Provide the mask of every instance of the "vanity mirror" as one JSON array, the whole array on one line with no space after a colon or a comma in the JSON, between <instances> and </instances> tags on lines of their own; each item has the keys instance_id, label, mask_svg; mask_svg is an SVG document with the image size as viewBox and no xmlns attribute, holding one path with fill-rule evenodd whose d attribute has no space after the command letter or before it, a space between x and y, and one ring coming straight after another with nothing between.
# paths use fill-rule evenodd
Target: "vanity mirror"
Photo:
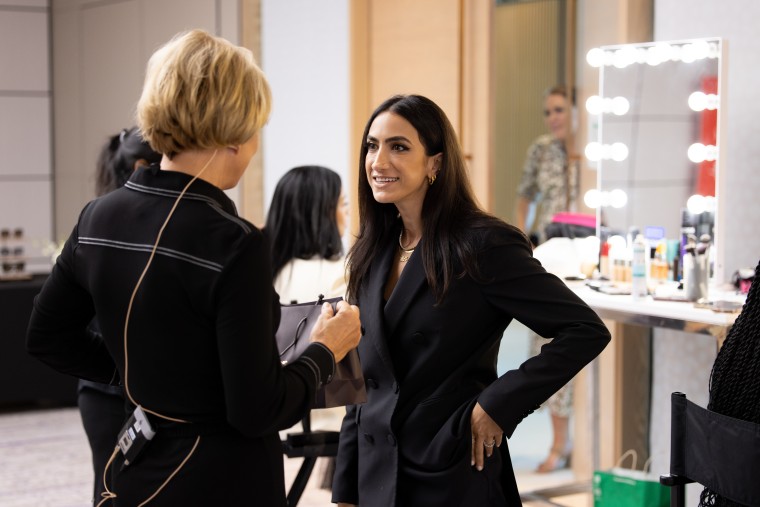
<instances>
[{"instance_id":1,"label":"vanity mirror","mask_svg":"<svg viewBox=\"0 0 760 507\"><path fill-rule=\"evenodd\" d=\"M722 281L719 195L721 174L719 155L723 98L725 63L721 61L725 43L719 38L607 46L594 49L587 56L589 64L600 67L599 95L589 98L586 109L597 119L598 131L597 140L586 147L586 157L597 164L598 188L586 195L587 204L597 209L598 222L606 226L599 234L618 233L625 235L632 226L642 231L659 231L665 238L680 239L682 227L692 223L698 235L704 232L713 236L714 268L717 279Z\"/></svg>"}]
</instances>

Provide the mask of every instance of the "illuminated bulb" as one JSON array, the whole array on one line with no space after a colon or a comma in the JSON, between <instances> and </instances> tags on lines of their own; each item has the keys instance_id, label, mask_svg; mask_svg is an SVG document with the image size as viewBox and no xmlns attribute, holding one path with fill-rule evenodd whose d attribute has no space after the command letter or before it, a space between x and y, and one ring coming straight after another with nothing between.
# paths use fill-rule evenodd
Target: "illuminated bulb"
<instances>
[{"instance_id":1,"label":"illuminated bulb","mask_svg":"<svg viewBox=\"0 0 760 507\"><path fill-rule=\"evenodd\" d=\"M613 113L618 116L625 115L629 111L630 107L629 101L623 97L618 96L612 99L611 103L611 109Z\"/></svg>"},{"instance_id":2,"label":"illuminated bulb","mask_svg":"<svg viewBox=\"0 0 760 507\"><path fill-rule=\"evenodd\" d=\"M613 189L609 195L609 204L614 208L620 208L624 207L627 203L627 194L623 190L619 189Z\"/></svg>"},{"instance_id":3,"label":"illuminated bulb","mask_svg":"<svg viewBox=\"0 0 760 507\"><path fill-rule=\"evenodd\" d=\"M695 194L690 197L687 201L687 207L688 211L692 214L700 214L706 211L706 205L707 205L705 197L699 194Z\"/></svg>"},{"instance_id":4,"label":"illuminated bulb","mask_svg":"<svg viewBox=\"0 0 760 507\"><path fill-rule=\"evenodd\" d=\"M700 143L694 143L689 147L687 152L687 156L689 160L695 163L699 163L704 161L706 157L706 148L704 144Z\"/></svg>"},{"instance_id":5,"label":"illuminated bulb","mask_svg":"<svg viewBox=\"0 0 760 507\"><path fill-rule=\"evenodd\" d=\"M707 161L712 161L716 160L717 156L717 147L713 145L706 145L705 148L705 158L703 158Z\"/></svg>"},{"instance_id":6,"label":"illuminated bulb","mask_svg":"<svg viewBox=\"0 0 760 507\"><path fill-rule=\"evenodd\" d=\"M718 109L719 104L718 95L714 94L707 94L706 97L706 108L709 110L714 110Z\"/></svg>"},{"instance_id":7,"label":"illuminated bulb","mask_svg":"<svg viewBox=\"0 0 760 507\"><path fill-rule=\"evenodd\" d=\"M705 211L710 212L714 212L716 209L716 200L714 196L705 196Z\"/></svg>"},{"instance_id":8,"label":"illuminated bulb","mask_svg":"<svg viewBox=\"0 0 760 507\"><path fill-rule=\"evenodd\" d=\"M606 191L600 191L599 194L600 199L599 200L599 206L602 207L608 207L610 203L610 193Z\"/></svg>"},{"instance_id":9,"label":"illuminated bulb","mask_svg":"<svg viewBox=\"0 0 760 507\"><path fill-rule=\"evenodd\" d=\"M709 45L708 58L709 58L713 59L718 57L720 53L720 50L719 43L715 42L710 42Z\"/></svg>"},{"instance_id":10,"label":"illuminated bulb","mask_svg":"<svg viewBox=\"0 0 760 507\"><path fill-rule=\"evenodd\" d=\"M589 65L596 68L601 67L604 63L604 59L605 55L603 50L599 48L593 48L589 50L586 56L586 60Z\"/></svg>"},{"instance_id":11,"label":"illuminated bulb","mask_svg":"<svg viewBox=\"0 0 760 507\"><path fill-rule=\"evenodd\" d=\"M693 43L693 47L694 55L695 60L707 58L710 52L710 48L707 42L703 40L698 40Z\"/></svg>"},{"instance_id":12,"label":"illuminated bulb","mask_svg":"<svg viewBox=\"0 0 760 507\"><path fill-rule=\"evenodd\" d=\"M600 115L603 111L603 100L600 96L596 95L591 95L587 100L585 105L588 113L594 115Z\"/></svg>"},{"instance_id":13,"label":"illuminated bulb","mask_svg":"<svg viewBox=\"0 0 760 507\"><path fill-rule=\"evenodd\" d=\"M596 162L600 160L602 156L602 146L597 142L588 143L584 151L587 159L591 161Z\"/></svg>"},{"instance_id":14,"label":"illuminated bulb","mask_svg":"<svg viewBox=\"0 0 760 507\"><path fill-rule=\"evenodd\" d=\"M600 191L594 188L587 191L584 195L584 204L591 209L595 209L599 207L600 203Z\"/></svg>"},{"instance_id":15,"label":"illuminated bulb","mask_svg":"<svg viewBox=\"0 0 760 507\"><path fill-rule=\"evenodd\" d=\"M688 104L691 109L695 111L703 111L707 106L707 95L702 92L698 91L691 94L688 99Z\"/></svg>"},{"instance_id":16,"label":"illuminated bulb","mask_svg":"<svg viewBox=\"0 0 760 507\"><path fill-rule=\"evenodd\" d=\"M621 49L614 52L612 63L615 67L620 69L625 68L628 64L628 60L625 51Z\"/></svg>"},{"instance_id":17,"label":"illuminated bulb","mask_svg":"<svg viewBox=\"0 0 760 507\"><path fill-rule=\"evenodd\" d=\"M666 43L658 43L654 48L658 59L660 63L668 61L672 59L672 54L673 54L671 45Z\"/></svg>"},{"instance_id":18,"label":"illuminated bulb","mask_svg":"<svg viewBox=\"0 0 760 507\"><path fill-rule=\"evenodd\" d=\"M649 47L647 50L646 63L651 66L655 66L661 63L660 56L657 51L656 47Z\"/></svg>"},{"instance_id":19,"label":"illuminated bulb","mask_svg":"<svg viewBox=\"0 0 760 507\"><path fill-rule=\"evenodd\" d=\"M612 143L611 149L611 153L610 155L613 160L618 162L622 161L626 159L628 155L628 149L626 145L620 142Z\"/></svg>"},{"instance_id":20,"label":"illuminated bulb","mask_svg":"<svg viewBox=\"0 0 760 507\"><path fill-rule=\"evenodd\" d=\"M696 57L696 50L694 44L686 44L682 46L681 55L681 61L687 63L691 63L695 61Z\"/></svg>"},{"instance_id":21,"label":"illuminated bulb","mask_svg":"<svg viewBox=\"0 0 760 507\"><path fill-rule=\"evenodd\" d=\"M610 249L614 249L622 251L626 249L627 242L625 237L618 235L613 235L608 238L607 241L610 245Z\"/></svg>"}]
</instances>

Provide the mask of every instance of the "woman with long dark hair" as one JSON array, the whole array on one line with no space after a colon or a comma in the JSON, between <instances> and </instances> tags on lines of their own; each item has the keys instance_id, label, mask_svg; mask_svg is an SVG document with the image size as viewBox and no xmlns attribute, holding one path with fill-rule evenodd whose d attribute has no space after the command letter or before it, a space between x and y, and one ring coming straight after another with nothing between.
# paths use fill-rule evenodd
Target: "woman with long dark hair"
<instances>
[{"instance_id":1,"label":"woman with long dark hair","mask_svg":"<svg viewBox=\"0 0 760 507\"><path fill-rule=\"evenodd\" d=\"M320 166L302 166L291 169L283 175L276 186L268 213L264 231L269 237L272 254L272 265L275 288L283 304L316 300L319 294L329 297L344 296L346 285L342 238L347 222L347 202L343 194L340 176L330 169Z\"/></svg>"},{"instance_id":2,"label":"woman with long dark hair","mask_svg":"<svg viewBox=\"0 0 760 507\"><path fill-rule=\"evenodd\" d=\"M359 164L360 235L349 253L349 300L361 304L365 335L359 348L367 386L367 403L350 407L343 423L332 498L342 506L492 506L521 505L504 436L511 436L517 424L596 356L609 341L609 333L595 313L556 277L546 272L532 256L532 248L524 233L479 209L468 180L464 158L452 126L441 109L426 97L410 95L390 97L371 114L364 131ZM496 366L501 335L513 318L542 335L555 337L538 356L528 359L521 367L497 377Z\"/></svg>"}]
</instances>

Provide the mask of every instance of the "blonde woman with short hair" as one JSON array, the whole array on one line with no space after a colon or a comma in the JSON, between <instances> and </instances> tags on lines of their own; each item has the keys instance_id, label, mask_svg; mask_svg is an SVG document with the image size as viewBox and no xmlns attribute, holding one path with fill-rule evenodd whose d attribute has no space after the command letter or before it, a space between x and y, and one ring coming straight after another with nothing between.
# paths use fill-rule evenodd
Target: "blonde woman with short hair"
<instances>
[{"instance_id":1,"label":"blonde woman with short hair","mask_svg":"<svg viewBox=\"0 0 760 507\"><path fill-rule=\"evenodd\" d=\"M36 301L28 332L28 352L60 371L100 382L121 383L135 416L144 414L156 434L138 454L132 454L141 439L133 433L120 439L123 450L116 446L103 479L106 490L103 503L116 506L243 505L286 506L282 451L277 430L294 425L310 408L318 386L330 380L336 362L358 343L360 332L358 309L343 302L336 313L325 307L310 340L314 342L298 360L282 367L273 337L279 321L279 301L273 289L269 247L260 230L239 216L224 190L235 187L258 148L260 130L267 120L271 102L268 84L249 51L198 29L177 36L151 56L137 114L138 127L153 149L163 154L160 164L138 169L123 187L87 204L46 284ZM104 339L94 340L85 328L96 313ZM149 432L143 423L130 429L148 436Z\"/></svg>"}]
</instances>

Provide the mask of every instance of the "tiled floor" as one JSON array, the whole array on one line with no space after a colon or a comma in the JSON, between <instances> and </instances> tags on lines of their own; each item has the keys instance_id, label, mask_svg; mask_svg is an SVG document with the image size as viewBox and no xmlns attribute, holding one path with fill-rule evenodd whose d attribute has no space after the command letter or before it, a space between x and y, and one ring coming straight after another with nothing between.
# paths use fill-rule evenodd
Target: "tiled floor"
<instances>
[{"instance_id":1,"label":"tiled floor","mask_svg":"<svg viewBox=\"0 0 760 507\"><path fill-rule=\"evenodd\" d=\"M88 507L91 493L92 477L89 449L76 407L56 409L27 411L0 414L0 505L4 507ZM515 454L514 462L521 491L530 491L573 481L569 469L542 476L531 472L541 455L526 455L520 448L545 449L543 445L516 444L516 438L521 436L517 434L513 438L514 444L511 448ZM319 507L331 505L329 491L318 488L323 465L318 462L298 507ZM590 505L588 494L553 498L554 505L573 507L586 507ZM300 466L300 459L285 459L286 484L290 485ZM331 422L316 418L313 427L317 429ZM548 504L526 501L525 506L537 507ZM527 424L522 426L535 428L541 424Z\"/></svg>"}]
</instances>

